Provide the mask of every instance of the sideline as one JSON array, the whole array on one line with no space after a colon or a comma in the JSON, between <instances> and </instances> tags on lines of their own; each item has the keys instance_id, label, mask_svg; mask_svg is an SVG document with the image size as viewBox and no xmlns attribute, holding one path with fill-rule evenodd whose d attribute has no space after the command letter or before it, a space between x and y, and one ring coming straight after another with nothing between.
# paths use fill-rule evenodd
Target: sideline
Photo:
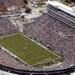
<instances>
[{"instance_id":1,"label":"sideline","mask_svg":"<svg viewBox=\"0 0 75 75\"><path fill-rule=\"evenodd\" d=\"M2 40L2 38L14 36L16 34L21 34L22 35L34 43L38 45L46 50L51 53L57 56L59 58L57 58L50 60L49 59L49 58L39 61L35 62L35 64L31 65L30 65L26 62L21 59L10 51L4 47L0 45L3 50L7 52L11 55L15 57L16 58L17 58L23 62L23 63L28 65L30 67L40 64L43 64L45 61L45 64L47 59L47 62L54 61L54 60L62 58L63 57L61 57L53 52L51 51L40 43L39 43L34 40L30 38L29 39L30 35L26 34L26 35L20 32L18 33L14 33L9 35L5 35L0 37ZM28 36L29 36L29 37L28 38Z\"/></svg>"}]
</instances>

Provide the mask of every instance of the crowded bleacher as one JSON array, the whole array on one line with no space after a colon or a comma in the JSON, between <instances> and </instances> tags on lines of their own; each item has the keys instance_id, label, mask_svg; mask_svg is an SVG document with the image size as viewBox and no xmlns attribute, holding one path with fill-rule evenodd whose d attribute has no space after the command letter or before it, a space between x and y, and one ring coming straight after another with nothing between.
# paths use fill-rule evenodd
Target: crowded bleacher
<instances>
[{"instance_id":1,"label":"crowded bleacher","mask_svg":"<svg viewBox=\"0 0 75 75\"><path fill-rule=\"evenodd\" d=\"M24 29L23 32L31 37L31 38L47 47L49 49L58 54L63 56L64 60L62 64L60 65L58 65L52 68L50 67L45 69L48 70L56 70L54 69L58 70L63 68L63 69L72 66L70 65L75 65L75 58L74 60L75 56L75 29L64 23L54 18L46 13L43 13L43 15L39 17L35 18L34 17L34 21L30 23L27 23L27 25L25 25L23 29ZM22 63L18 60L13 57L8 53L2 50L0 50L0 64L14 68L21 69L28 69L28 67L24 64ZM0 17L0 36L2 35L6 35L11 34L17 32L18 32L17 26L16 28L15 25L12 24L8 18L4 17ZM42 69L41 68L39 69L34 69L37 70L44 70Z\"/></svg>"},{"instance_id":2,"label":"crowded bleacher","mask_svg":"<svg viewBox=\"0 0 75 75\"><path fill-rule=\"evenodd\" d=\"M23 63L14 57L10 55L10 54L5 51L1 49L0 50L0 64L6 66L18 69L23 69L21 70L27 69L27 66Z\"/></svg>"},{"instance_id":3,"label":"crowded bleacher","mask_svg":"<svg viewBox=\"0 0 75 75\"><path fill-rule=\"evenodd\" d=\"M71 66L71 65L75 65L75 58L74 60L75 56L75 29L60 21L56 19L45 13L40 17L39 17L34 21L28 25L26 27L25 25L24 32L31 36L32 39L36 40L36 41L41 43L48 48L53 51L57 53L58 53L63 56L65 60L64 59L64 63L62 63L62 67L60 66L58 66L62 68L65 67L65 68Z\"/></svg>"},{"instance_id":4,"label":"crowded bleacher","mask_svg":"<svg viewBox=\"0 0 75 75\"><path fill-rule=\"evenodd\" d=\"M13 56L12 56L7 52L1 49L1 46L0 48L0 64L5 65L3 66L8 66L13 68L22 69L26 69L26 65ZM17 26L16 28L15 25L12 24L8 18L4 17L0 17L0 36L5 35L13 34L14 33L18 32Z\"/></svg>"},{"instance_id":5,"label":"crowded bleacher","mask_svg":"<svg viewBox=\"0 0 75 75\"><path fill-rule=\"evenodd\" d=\"M12 24L8 18L4 17L0 17L0 35L4 35L9 34L16 32L17 32L17 28L13 25Z\"/></svg>"}]
</instances>

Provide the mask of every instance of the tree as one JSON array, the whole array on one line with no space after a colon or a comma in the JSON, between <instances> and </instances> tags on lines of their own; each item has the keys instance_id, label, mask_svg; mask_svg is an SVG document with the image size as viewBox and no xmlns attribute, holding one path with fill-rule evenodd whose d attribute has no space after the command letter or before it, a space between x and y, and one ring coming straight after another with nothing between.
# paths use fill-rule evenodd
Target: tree
<instances>
[{"instance_id":1,"label":"tree","mask_svg":"<svg viewBox=\"0 0 75 75\"><path fill-rule=\"evenodd\" d=\"M27 4L28 4L28 1L27 0L23 0L24 3Z\"/></svg>"},{"instance_id":2,"label":"tree","mask_svg":"<svg viewBox=\"0 0 75 75\"><path fill-rule=\"evenodd\" d=\"M31 12L31 8L26 8L26 11L24 12L29 13Z\"/></svg>"}]
</instances>

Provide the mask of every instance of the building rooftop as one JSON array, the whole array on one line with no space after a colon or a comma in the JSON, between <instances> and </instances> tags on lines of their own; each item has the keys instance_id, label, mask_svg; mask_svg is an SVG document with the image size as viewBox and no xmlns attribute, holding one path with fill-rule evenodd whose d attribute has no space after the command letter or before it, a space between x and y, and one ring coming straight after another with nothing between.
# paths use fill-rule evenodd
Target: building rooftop
<instances>
[{"instance_id":1,"label":"building rooftop","mask_svg":"<svg viewBox=\"0 0 75 75\"><path fill-rule=\"evenodd\" d=\"M58 8L59 9L60 9L74 16L75 16L75 12L73 8L61 3L57 1L48 1L48 4L52 5Z\"/></svg>"}]
</instances>

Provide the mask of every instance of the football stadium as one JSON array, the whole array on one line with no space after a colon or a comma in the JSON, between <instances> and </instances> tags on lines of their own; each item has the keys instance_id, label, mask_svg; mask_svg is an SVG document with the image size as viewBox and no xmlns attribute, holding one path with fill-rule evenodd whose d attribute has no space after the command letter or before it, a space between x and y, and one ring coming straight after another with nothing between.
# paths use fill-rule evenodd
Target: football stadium
<instances>
[{"instance_id":1,"label":"football stadium","mask_svg":"<svg viewBox=\"0 0 75 75\"><path fill-rule=\"evenodd\" d=\"M42 12L44 13L40 16L35 18L31 18L34 20L28 23L28 22L24 24L23 23L23 27L22 31L20 31L20 27L16 23L12 23L10 19L11 18L9 18L5 16L0 16L0 70L3 70L8 72L13 73L20 75L70 75L71 72L75 72L75 15L71 9L72 8L67 7L67 6L55 1L50 1L52 2L48 2L47 8L47 12Z\"/></svg>"}]
</instances>

